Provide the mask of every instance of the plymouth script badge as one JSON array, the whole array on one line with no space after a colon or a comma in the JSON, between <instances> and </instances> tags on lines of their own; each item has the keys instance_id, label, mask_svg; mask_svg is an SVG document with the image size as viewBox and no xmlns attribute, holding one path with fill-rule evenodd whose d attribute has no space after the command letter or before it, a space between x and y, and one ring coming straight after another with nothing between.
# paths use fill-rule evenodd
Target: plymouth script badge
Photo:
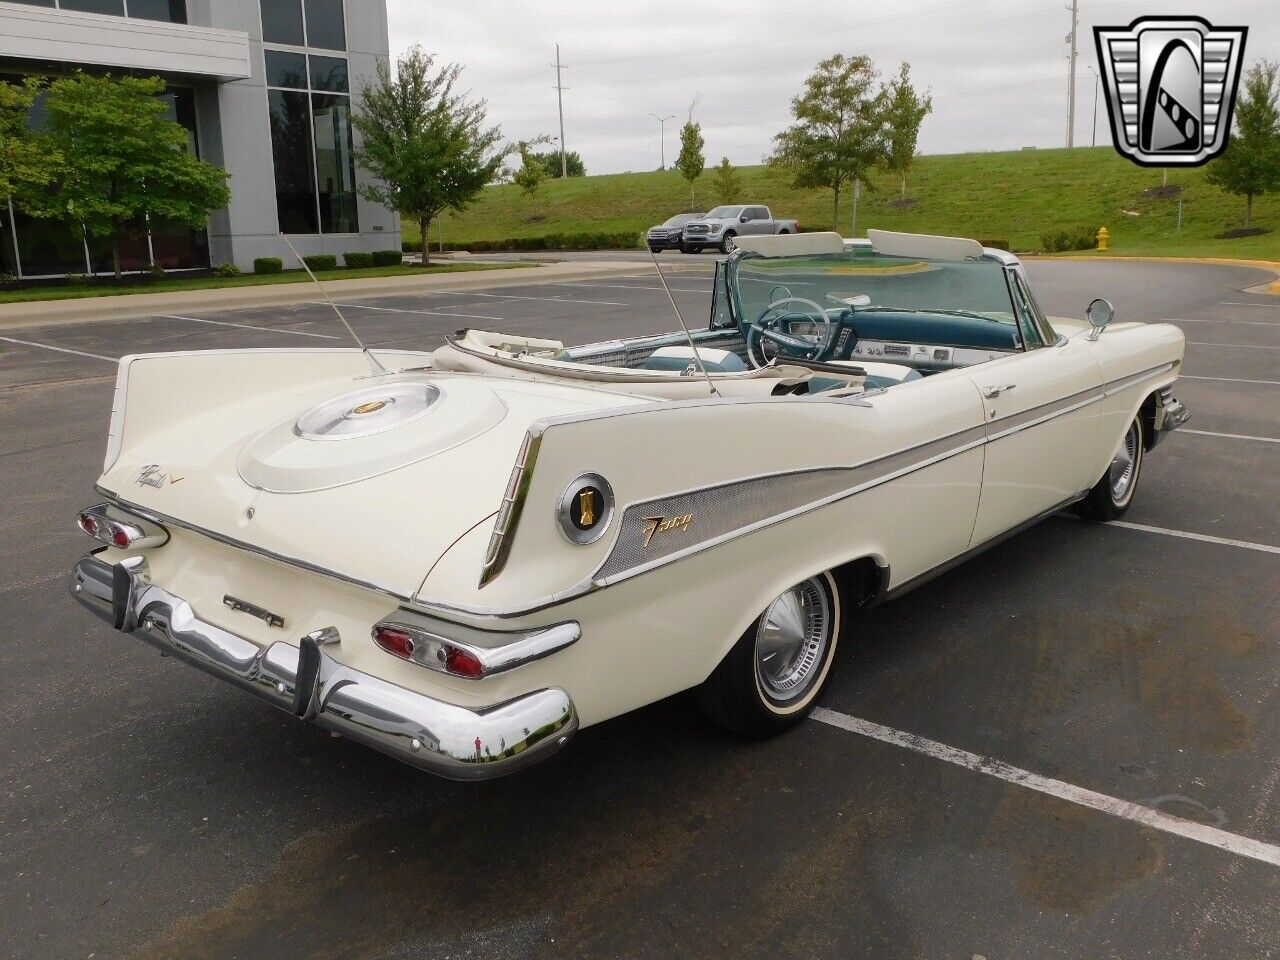
<instances>
[{"instance_id":1,"label":"plymouth script badge","mask_svg":"<svg viewBox=\"0 0 1280 960\"><path fill-rule=\"evenodd\" d=\"M173 484L181 481L183 477L174 477L163 471L159 464L149 464L142 467L136 479L136 483L140 486L150 486L158 489L163 488L166 483Z\"/></svg>"}]
</instances>

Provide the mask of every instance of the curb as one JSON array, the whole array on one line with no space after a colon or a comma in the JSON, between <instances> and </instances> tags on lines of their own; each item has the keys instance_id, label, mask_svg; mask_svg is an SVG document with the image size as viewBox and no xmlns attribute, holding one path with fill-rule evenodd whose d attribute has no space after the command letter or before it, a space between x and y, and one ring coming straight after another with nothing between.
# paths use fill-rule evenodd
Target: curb
<instances>
[{"instance_id":1,"label":"curb","mask_svg":"<svg viewBox=\"0 0 1280 960\"><path fill-rule=\"evenodd\" d=\"M313 283L299 282L286 284L192 290L175 293L146 293L76 299L0 304L0 329L13 329L83 322L110 322L171 313L232 310L302 303L323 299ZM642 263L610 261L564 261L540 265L420 276L399 276L363 279L321 281L324 292L333 298L410 296L426 292L464 292L470 289L544 284L635 273Z\"/></svg>"}]
</instances>

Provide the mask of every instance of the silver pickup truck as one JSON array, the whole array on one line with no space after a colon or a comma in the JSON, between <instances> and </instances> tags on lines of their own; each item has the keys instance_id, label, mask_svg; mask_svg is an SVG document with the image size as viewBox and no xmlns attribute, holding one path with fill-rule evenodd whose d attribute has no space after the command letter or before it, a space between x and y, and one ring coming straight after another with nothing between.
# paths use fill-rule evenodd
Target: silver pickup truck
<instances>
[{"instance_id":1,"label":"silver pickup truck","mask_svg":"<svg viewBox=\"0 0 1280 960\"><path fill-rule=\"evenodd\" d=\"M697 253L708 247L714 247L727 254L734 249L735 238L740 235L798 233L798 224L796 220L775 219L768 207L755 205L728 205L716 207L704 216L686 223L683 229L681 250L685 253Z\"/></svg>"}]
</instances>

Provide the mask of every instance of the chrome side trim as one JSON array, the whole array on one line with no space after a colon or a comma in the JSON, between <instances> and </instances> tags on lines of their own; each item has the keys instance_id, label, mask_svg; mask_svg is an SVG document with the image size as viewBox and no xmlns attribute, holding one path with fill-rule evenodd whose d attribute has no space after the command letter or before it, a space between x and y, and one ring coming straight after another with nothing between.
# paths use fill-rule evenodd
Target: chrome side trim
<instances>
[{"instance_id":1,"label":"chrome side trim","mask_svg":"<svg viewBox=\"0 0 1280 960\"><path fill-rule=\"evenodd\" d=\"M384 626L402 630L411 634L417 642L411 662L447 674L444 663L435 655L442 645L456 647L470 654L482 665L481 679L510 670L549 656L576 643L582 637L579 623L571 621L537 629L508 632L486 631L437 619L409 609L402 609L374 625L374 629Z\"/></svg>"},{"instance_id":2,"label":"chrome side trim","mask_svg":"<svg viewBox=\"0 0 1280 960\"><path fill-rule=\"evenodd\" d=\"M527 498L533 472L541 447L542 435L527 431L523 440L505 490L503 501L499 509L482 564L479 587L483 587L501 572L506 563Z\"/></svg>"},{"instance_id":3,"label":"chrome side trim","mask_svg":"<svg viewBox=\"0 0 1280 960\"><path fill-rule=\"evenodd\" d=\"M71 579L74 598L101 617L101 584L116 583L114 605L128 604L125 632L137 630L144 641L302 718L371 747L428 772L457 780L480 780L508 774L547 757L566 744L579 725L575 707L565 691L550 687L490 706L472 708L446 703L343 665L326 651L341 644L331 627L305 635L296 646L280 640L265 648L200 619L184 599L146 580L144 573L126 570L122 579L119 568L88 554L74 566ZM75 589L77 584L92 585L93 590Z\"/></svg>"}]
</instances>

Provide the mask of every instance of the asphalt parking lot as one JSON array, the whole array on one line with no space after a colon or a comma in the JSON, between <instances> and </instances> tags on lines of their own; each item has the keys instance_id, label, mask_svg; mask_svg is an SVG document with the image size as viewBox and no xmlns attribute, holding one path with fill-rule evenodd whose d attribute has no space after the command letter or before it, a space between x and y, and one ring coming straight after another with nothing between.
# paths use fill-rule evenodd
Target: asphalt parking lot
<instances>
[{"instance_id":1,"label":"asphalt parking lot","mask_svg":"<svg viewBox=\"0 0 1280 960\"><path fill-rule=\"evenodd\" d=\"M1280 955L1280 297L1243 292L1270 275L1250 268L1165 263L1033 261L1027 269L1048 312L1078 316L1093 295L1109 296L1122 320L1176 318L1190 341L1178 394L1194 417L1146 460L1135 505L1121 524L1096 525L1056 516L901 599L866 614L836 662L820 719L772 742L743 742L713 728L684 695L585 731L553 761L513 778L475 786L440 781L275 711L90 619L66 594L64 575L86 545L72 518L92 498L105 438L116 358L124 353L221 347L346 346L342 328L323 304L0 330L0 535L0 723L0 954L25 958L355 957L382 960L463 957L1258 958ZM372 346L430 348L459 326L491 327L578 342L670 330L676 325L657 279L639 261L633 277L353 301L347 315ZM690 322L706 323L712 257L669 279Z\"/></svg>"}]
</instances>

